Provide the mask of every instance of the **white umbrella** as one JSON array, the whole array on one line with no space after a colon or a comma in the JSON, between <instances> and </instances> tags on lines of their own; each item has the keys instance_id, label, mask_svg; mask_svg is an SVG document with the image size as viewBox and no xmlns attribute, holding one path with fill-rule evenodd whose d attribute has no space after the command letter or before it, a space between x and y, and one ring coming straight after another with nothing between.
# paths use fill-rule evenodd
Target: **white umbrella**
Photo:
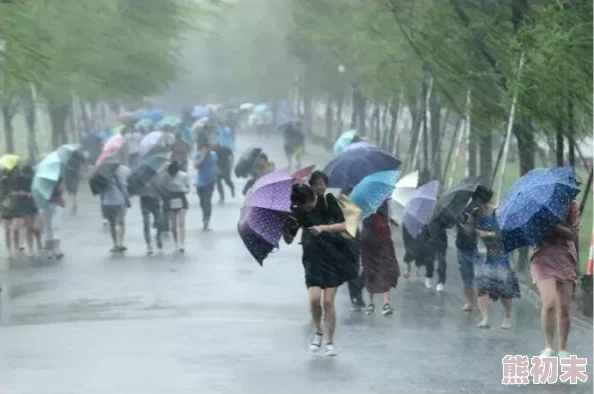
<instances>
[{"instance_id":1,"label":"white umbrella","mask_svg":"<svg viewBox=\"0 0 594 394\"><path fill-rule=\"evenodd\" d=\"M389 214L391 218L400 223L402 219L403 209L410 200L414 192L418 188L419 174L417 170L401 178L397 183L391 197L391 204L389 204Z\"/></svg>"},{"instance_id":2,"label":"white umbrella","mask_svg":"<svg viewBox=\"0 0 594 394\"><path fill-rule=\"evenodd\" d=\"M247 102L240 105L239 109L243 111L252 110L255 106L255 104Z\"/></svg>"},{"instance_id":3,"label":"white umbrella","mask_svg":"<svg viewBox=\"0 0 594 394\"><path fill-rule=\"evenodd\" d=\"M197 130L202 129L207 123L209 119L208 117L203 117L199 119L191 126L191 132L193 133Z\"/></svg>"}]
</instances>

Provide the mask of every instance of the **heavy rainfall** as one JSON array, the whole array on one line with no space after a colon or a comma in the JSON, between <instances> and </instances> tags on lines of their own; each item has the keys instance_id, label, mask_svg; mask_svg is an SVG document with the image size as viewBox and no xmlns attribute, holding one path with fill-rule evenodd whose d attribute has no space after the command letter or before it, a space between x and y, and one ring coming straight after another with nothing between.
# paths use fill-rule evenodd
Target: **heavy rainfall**
<instances>
[{"instance_id":1,"label":"heavy rainfall","mask_svg":"<svg viewBox=\"0 0 594 394\"><path fill-rule=\"evenodd\" d=\"M191 392L270 393L505 392L592 393L593 330L592 325L592 155L592 1L410 1L284 0L204 1L147 0L71 1L3 0L0 5L0 211L4 247L0 252L0 391L7 393L186 393Z\"/></svg>"}]
</instances>

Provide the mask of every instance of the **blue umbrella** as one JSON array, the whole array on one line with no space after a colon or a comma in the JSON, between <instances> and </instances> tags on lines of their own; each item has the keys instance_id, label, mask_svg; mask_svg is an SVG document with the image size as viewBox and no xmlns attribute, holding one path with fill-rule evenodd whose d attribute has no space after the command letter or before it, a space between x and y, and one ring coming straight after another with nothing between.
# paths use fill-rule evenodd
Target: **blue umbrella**
<instances>
[{"instance_id":1,"label":"blue umbrella","mask_svg":"<svg viewBox=\"0 0 594 394\"><path fill-rule=\"evenodd\" d=\"M197 119L209 116L210 112L208 109L202 106L196 106L194 107L193 108L191 114L192 117Z\"/></svg>"},{"instance_id":2,"label":"blue umbrella","mask_svg":"<svg viewBox=\"0 0 594 394\"><path fill-rule=\"evenodd\" d=\"M158 109L151 109L145 113L143 117L146 118L150 119L155 122L156 122L163 118L164 117L164 113L162 110Z\"/></svg>"},{"instance_id":3,"label":"blue umbrella","mask_svg":"<svg viewBox=\"0 0 594 394\"><path fill-rule=\"evenodd\" d=\"M375 213L385 200L389 198L393 191L398 177L398 171L393 171L389 170L375 173L367 176L358 184L353 189L349 197L361 210L361 217L365 218Z\"/></svg>"},{"instance_id":4,"label":"blue umbrella","mask_svg":"<svg viewBox=\"0 0 594 394\"><path fill-rule=\"evenodd\" d=\"M547 235L551 233L556 225L565 221L569 205L580 191L575 176L574 169L569 167L559 167L550 169L536 169L527 173L521 178L507 191L497 212L497 217L501 230L501 237L505 250L509 252L523 246L529 246L537 244Z\"/></svg>"},{"instance_id":5,"label":"blue umbrella","mask_svg":"<svg viewBox=\"0 0 594 394\"><path fill-rule=\"evenodd\" d=\"M439 185L439 181L431 181L421 186L414 191L411 198L404 208L403 215L403 225L413 238L417 238L422 232L425 225L429 223L436 204Z\"/></svg>"},{"instance_id":6,"label":"blue umbrella","mask_svg":"<svg viewBox=\"0 0 594 394\"><path fill-rule=\"evenodd\" d=\"M395 171L399 169L400 161L388 152L377 147L368 147L346 151L336 157L325 167L324 171L329 178L328 188L338 188L344 191L349 191L367 176L377 172L386 171Z\"/></svg>"},{"instance_id":7,"label":"blue umbrella","mask_svg":"<svg viewBox=\"0 0 594 394\"><path fill-rule=\"evenodd\" d=\"M341 134L336 141L333 148L335 154L339 154L343 152L346 148L351 143L357 132L356 130L350 130Z\"/></svg>"}]
</instances>

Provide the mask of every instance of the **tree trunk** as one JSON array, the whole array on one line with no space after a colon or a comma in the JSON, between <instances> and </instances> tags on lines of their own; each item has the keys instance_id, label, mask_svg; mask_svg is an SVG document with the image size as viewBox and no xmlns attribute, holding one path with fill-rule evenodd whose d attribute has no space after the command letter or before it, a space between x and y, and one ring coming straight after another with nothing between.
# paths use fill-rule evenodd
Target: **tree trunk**
<instances>
[{"instance_id":1,"label":"tree trunk","mask_svg":"<svg viewBox=\"0 0 594 394\"><path fill-rule=\"evenodd\" d=\"M57 105L50 105L49 110L50 119L51 125L52 145L53 149L57 149L60 145L66 143L65 133L66 129L66 123L69 110L69 105L59 104Z\"/></svg>"},{"instance_id":2,"label":"tree trunk","mask_svg":"<svg viewBox=\"0 0 594 394\"><path fill-rule=\"evenodd\" d=\"M326 138L329 142L334 140L333 135L333 116L334 118L333 104L332 100L330 98L326 101L325 126L326 130L325 131Z\"/></svg>"},{"instance_id":3,"label":"tree trunk","mask_svg":"<svg viewBox=\"0 0 594 394\"><path fill-rule=\"evenodd\" d=\"M492 133L489 131L484 131L480 137L479 158L480 156L480 174L484 179L487 184L491 184L491 175L493 172L493 156L492 137Z\"/></svg>"},{"instance_id":4,"label":"tree trunk","mask_svg":"<svg viewBox=\"0 0 594 394\"><path fill-rule=\"evenodd\" d=\"M380 109L379 104L376 103L372 114L372 122L373 128L371 132L373 133L374 137L373 137L378 145L379 146L381 145L380 124Z\"/></svg>"},{"instance_id":5,"label":"tree trunk","mask_svg":"<svg viewBox=\"0 0 594 394\"><path fill-rule=\"evenodd\" d=\"M471 127L469 139L469 143L467 148L468 150L468 176L476 176L478 172L477 169L477 139L478 141L477 135L477 131L476 127L471 125Z\"/></svg>"},{"instance_id":6,"label":"tree trunk","mask_svg":"<svg viewBox=\"0 0 594 394\"><path fill-rule=\"evenodd\" d=\"M440 179L442 171L442 155L441 142L442 138L441 119L441 109L438 104L436 94L431 94L429 103L431 130L431 158L432 166L431 173L434 179Z\"/></svg>"},{"instance_id":7,"label":"tree trunk","mask_svg":"<svg viewBox=\"0 0 594 394\"><path fill-rule=\"evenodd\" d=\"M421 127L422 118L419 107L411 107L410 111L412 119L412 126L410 136L411 137L407 154L406 163L407 161L407 166L412 166L414 156L417 146L419 135L421 131L420 125ZM413 170L412 167L408 169Z\"/></svg>"},{"instance_id":8,"label":"tree trunk","mask_svg":"<svg viewBox=\"0 0 594 394\"><path fill-rule=\"evenodd\" d=\"M3 105L2 107L3 117L3 123L5 135L5 145L6 153L15 153L14 130L12 122L13 118L13 114L11 110L7 106Z\"/></svg>"},{"instance_id":9,"label":"tree trunk","mask_svg":"<svg viewBox=\"0 0 594 394\"><path fill-rule=\"evenodd\" d=\"M81 118L83 125L84 129L83 132L87 132L91 130L92 127L92 123L88 113L86 109L86 103L81 99L79 102Z\"/></svg>"},{"instance_id":10,"label":"tree trunk","mask_svg":"<svg viewBox=\"0 0 594 394\"><path fill-rule=\"evenodd\" d=\"M459 133L464 133L464 130L461 130L462 122L464 121L462 117L459 117L457 122L448 152L445 166L441 180L442 185L447 181L447 177L451 162L453 153L456 146L457 139L459 138Z\"/></svg>"},{"instance_id":11,"label":"tree trunk","mask_svg":"<svg viewBox=\"0 0 594 394\"><path fill-rule=\"evenodd\" d=\"M36 104L33 100L33 95L22 98L27 101L24 107L25 113L25 117L27 128L27 142L29 158L30 162L37 162L38 157L38 149L36 141Z\"/></svg>"},{"instance_id":12,"label":"tree trunk","mask_svg":"<svg viewBox=\"0 0 594 394\"><path fill-rule=\"evenodd\" d=\"M306 130L306 134L311 134L313 131L313 120L312 105L312 101L310 93L304 90L303 92L304 116L304 120L306 124L305 126Z\"/></svg>"},{"instance_id":13,"label":"tree trunk","mask_svg":"<svg viewBox=\"0 0 594 394\"><path fill-rule=\"evenodd\" d=\"M427 103L428 86L427 83L426 78L423 78L422 85L422 101L421 106L422 114L421 112L422 122L422 131L423 153L423 169L431 174L434 174L430 171L429 162L429 142L428 123L427 110L428 112Z\"/></svg>"},{"instance_id":14,"label":"tree trunk","mask_svg":"<svg viewBox=\"0 0 594 394\"><path fill-rule=\"evenodd\" d=\"M363 97L359 100L358 113L359 111L357 129L359 135L364 136L366 136L366 105L366 101Z\"/></svg>"},{"instance_id":15,"label":"tree trunk","mask_svg":"<svg viewBox=\"0 0 594 394\"><path fill-rule=\"evenodd\" d=\"M563 166L564 164L564 140L563 131L561 128L557 131L556 136L556 165L559 166Z\"/></svg>"},{"instance_id":16,"label":"tree trunk","mask_svg":"<svg viewBox=\"0 0 594 394\"><path fill-rule=\"evenodd\" d=\"M393 101L389 108L391 116L391 122L388 131L387 129L388 137L388 141L389 151L394 153L395 157L399 157L399 150L396 144L396 133L399 132L396 128L398 123L398 104L395 104Z\"/></svg>"},{"instance_id":17,"label":"tree trunk","mask_svg":"<svg viewBox=\"0 0 594 394\"><path fill-rule=\"evenodd\" d=\"M337 119L337 125L336 129L337 131L332 137L332 141L333 141L344 131L343 129L344 125L343 122L343 118L344 98L342 94L338 96L337 103L336 115Z\"/></svg>"}]
</instances>

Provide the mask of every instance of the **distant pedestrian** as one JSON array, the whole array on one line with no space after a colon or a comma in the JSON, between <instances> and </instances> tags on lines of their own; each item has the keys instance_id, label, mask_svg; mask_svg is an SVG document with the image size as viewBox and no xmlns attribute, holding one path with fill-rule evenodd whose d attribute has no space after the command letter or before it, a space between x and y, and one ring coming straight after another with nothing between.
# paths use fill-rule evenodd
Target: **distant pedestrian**
<instances>
[{"instance_id":1,"label":"distant pedestrian","mask_svg":"<svg viewBox=\"0 0 594 394\"><path fill-rule=\"evenodd\" d=\"M217 175L218 155L210 146L207 142L203 142L201 146L198 147L198 151L194 158L194 165L197 170L197 176L196 185L202 213L203 227L204 230L208 230L210 221L212 214L212 198L215 187Z\"/></svg>"},{"instance_id":2,"label":"distant pedestrian","mask_svg":"<svg viewBox=\"0 0 594 394\"><path fill-rule=\"evenodd\" d=\"M186 195L189 191L189 185L187 175L184 171L181 171L181 166L177 161L173 161L168 167L162 179L162 194L165 196L164 203L170 213L169 219L171 232L175 242L175 249L181 253L185 253L185 229L186 213L188 209L188 203Z\"/></svg>"},{"instance_id":3,"label":"distant pedestrian","mask_svg":"<svg viewBox=\"0 0 594 394\"><path fill-rule=\"evenodd\" d=\"M151 214L153 219L153 226L156 230L155 240L156 246L160 251L163 247L162 237L164 222L161 207L161 199L157 184L157 179L153 179L139 192L140 202L140 206L143 222L143 233L147 249L147 255L152 255L154 252L152 244L151 229Z\"/></svg>"},{"instance_id":4,"label":"distant pedestrian","mask_svg":"<svg viewBox=\"0 0 594 394\"><path fill-rule=\"evenodd\" d=\"M6 247L11 259L14 255L14 251L19 249L20 243L20 230L18 216L16 209L16 200L14 195L17 185L18 167L15 168L7 171L2 171L0 182L0 192L1 214L3 221L5 233L4 236Z\"/></svg>"},{"instance_id":5,"label":"distant pedestrian","mask_svg":"<svg viewBox=\"0 0 594 394\"><path fill-rule=\"evenodd\" d=\"M570 205L564 222L557 225L552 233L545 237L543 241L537 245L532 254L530 268L532 278L539 290L542 302L541 311L541 323L545 339L545 347L540 356L547 357L554 357L553 344L556 327L558 332L557 356L561 359L570 358L571 354L567 350L567 344L570 328L571 299L577 278L577 255L575 242L579 239L580 220L578 203L574 200Z\"/></svg>"},{"instance_id":6,"label":"distant pedestrian","mask_svg":"<svg viewBox=\"0 0 594 394\"><path fill-rule=\"evenodd\" d=\"M128 249L123 245L126 229L125 219L127 209L131 206L127 190L127 184L128 178L131 172L127 165L119 164L110 180L109 178L105 187L101 194L102 211L108 223L111 237L113 242L112 253L122 252Z\"/></svg>"},{"instance_id":7,"label":"distant pedestrian","mask_svg":"<svg viewBox=\"0 0 594 394\"><path fill-rule=\"evenodd\" d=\"M217 175L217 189L219 196L219 203L225 203L225 193L223 183L224 183L230 188L231 197L235 197L235 188L231 178L232 174L231 173L233 161L233 152L227 147L221 145L216 141L213 146L213 150L217 153L218 158Z\"/></svg>"},{"instance_id":8,"label":"distant pedestrian","mask_svg":"<svg viewBox=\"0 0 594 394\"><path fill-rule=\"evenodd\" d=\"M268 155L264 153L260 153L252 171L252 175L246 184L243 190L243 195L246 195L247 193L259 178L275 169L275 164L268 159Z\"/></svg>"},{"instance_id":9,"label":"distant pedestrian","mask_svg":"<svg viewBox=\"0 0 594 394\"><path fill-rule=\"evenodd\" d=\"M289 122L281 126L283 135L284 149L287 159L289 168L293 169L293 159L295 159L297 169L301 168L302 165L301 160L304 152L305 138L303 131L303 122L300 120L297 121Z\"/></svg>"}]
</instances>

